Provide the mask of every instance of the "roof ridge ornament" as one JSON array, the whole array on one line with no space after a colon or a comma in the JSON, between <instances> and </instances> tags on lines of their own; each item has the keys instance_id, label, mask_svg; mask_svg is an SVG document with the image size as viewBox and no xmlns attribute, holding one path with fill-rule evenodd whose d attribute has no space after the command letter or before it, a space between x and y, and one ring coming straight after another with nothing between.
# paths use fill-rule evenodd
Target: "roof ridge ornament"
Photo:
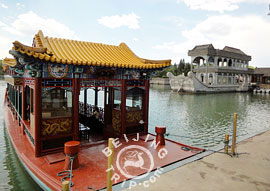
<instances>
[{"instance_id":1,"label":"roof ridge ornament","mask_svg":"<svg viewBox=\"0 0 270 191\"><path fill-rule=\"evenodd\" d=\"M38 53L45 53L47 49L48 48L43 48L31 47L23 44L18 41L14 41L13 44L15 48L20 48L24 50L30 51L30 52L32 51Z\"/></svg>"},{"instance_id":2,"label":"roof ridge ornament","mask_svg":"<svg viewBox=\"0 0 270 191\"><path fill-rule=\"evenodd\" d=\"M52 51L49 46L48 43L47 39L44 37L42 30L39 30L37 34L40 39L41 42L43 47L46 48L47 48L46 53L51 55L52 53Z\"/></svg>"}]
</instances>

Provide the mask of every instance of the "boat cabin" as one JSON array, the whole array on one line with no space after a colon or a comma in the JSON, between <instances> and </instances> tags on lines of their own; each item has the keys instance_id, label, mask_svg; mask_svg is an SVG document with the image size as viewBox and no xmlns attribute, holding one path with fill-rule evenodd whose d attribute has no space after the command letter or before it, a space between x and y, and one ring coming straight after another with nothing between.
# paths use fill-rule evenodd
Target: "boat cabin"
<instances>
[{"instance_id":1,"label":"boat cabin","mask_svg":"<svg viewBox=\"0 0 270 191\"><path fill-rule=\"evenodd\" d=\"M148 134L149 84L149 80L153 72L164 68L170 66L172 60L151 60L140 58L133 53L126 44L122 43L118 46L48 37L44 37L41 30L34 36L32 46L28 46L16 41L13 44L12 50L9 51L13 58L7 58L3 60L3 65L5 72L5 78L7 82L7 98L12 112L14 116L19 122L20 128L28 138L35 152L35 156L40 156L62 150L65 142L72 140L79 140L82 142L93 142L112 137L119 137L124 134L143 133Z\"/></svg>"}]
</instances>

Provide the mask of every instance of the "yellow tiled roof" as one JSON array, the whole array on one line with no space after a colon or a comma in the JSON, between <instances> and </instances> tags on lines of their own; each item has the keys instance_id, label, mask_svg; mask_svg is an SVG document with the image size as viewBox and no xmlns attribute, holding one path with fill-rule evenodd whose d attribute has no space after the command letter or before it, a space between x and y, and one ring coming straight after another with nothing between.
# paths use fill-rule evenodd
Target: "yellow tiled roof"
<instances>
[{"instance_id":1,"label":"yellow tiled roof","mask_svg":"<svg viewBox=\"0 0 270 191\"><path fill-rule=\"evenodd\" d=\"M30 47L22 44L17 41L13 43L14 45L13 50L19 51L20 53L47 61L52 62L67 64L80 65L99 66L108 67L129 68L142 69L154 69L163 68L171 65L171 60L151 60L140 58L133 53L125 43L121 43L119 46L100 44L102 43L94 43L81 41L62 39L60 38L44 37L42 31L40 31L34 36L34 41L35 47Z\"/></svg>"},{"instance_id":2,"label":"yellow tiled roof","mask_svg":"<svg viewBox=\"0 0 270 191\"><path fill-rule=\"evenodd\" d=\"M2 65L4 72L6 70L7 66L9 66L14 67L17 63L17 61L15 59L11 58L6 58L2 60Z\"/></svg>"}]
</instances>

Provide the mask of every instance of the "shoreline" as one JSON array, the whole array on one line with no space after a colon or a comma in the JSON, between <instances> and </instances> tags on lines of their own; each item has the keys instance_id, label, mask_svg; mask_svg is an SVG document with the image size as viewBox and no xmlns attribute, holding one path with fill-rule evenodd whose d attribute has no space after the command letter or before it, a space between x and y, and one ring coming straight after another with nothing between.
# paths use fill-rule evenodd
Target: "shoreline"
<instances>
[{"instance_id":1,"label":"shoreline","mask_svg":"<svg viewBox=\"0 0 270 191\"><path fill-rule=\"evenodd\" d=\"M149 191L160 190L164 191L169 190L227 190L270 190L270 149L268 148L270 144L270 130L265 130L238 139L237 144L238 157L231 157L228 155L213 152L215 151L219 151L223 152L221 145L213 149L213 151L205 151L205 152L195 156L165 167L163 172L160 177L157 177L155 182L151 184L146 188L138 183L135 187L123 189L126 191L130 190L135 191L140 191L145 190ZM142 180L139 182L148 181L150 180Z\"/></svg>"}]
</instances>

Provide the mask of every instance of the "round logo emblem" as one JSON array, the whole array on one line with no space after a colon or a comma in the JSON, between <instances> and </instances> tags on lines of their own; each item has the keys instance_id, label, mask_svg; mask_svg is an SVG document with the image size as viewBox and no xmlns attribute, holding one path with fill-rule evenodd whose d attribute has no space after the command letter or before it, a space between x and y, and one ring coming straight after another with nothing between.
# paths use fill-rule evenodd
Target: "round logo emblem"
<instances>
[{"instance_id":1,"label":"round logo emblem","mask_svg":"<svg viewBox=\"0 0 270 191\"><path fill-rule=\"evenodd\" d=\"M56 78L62 78L66 76L64 75L66 75L68 71L68 67L67 65L53 64L49 64L49 70L51 75Z\"/></svg>"},{"instance_id":2,"label":"round logo emblem","mask_svg":"<svg viewBox=\"0 0 270 191\"><path fill-rule=\"evenodd\" d=\"M130 145L120 150L117 156L116 163L118 169L122 175L129 179L132 178L138 179L142 178L146 176L153 170L154 166L154 162L153 157L150 151L147 149L143 147L136 145ZM141 176L137 176L138 174L142 174L139 172L144 172L147 171L147 173L146 173Z\"/></svg>"}]
</instances>

